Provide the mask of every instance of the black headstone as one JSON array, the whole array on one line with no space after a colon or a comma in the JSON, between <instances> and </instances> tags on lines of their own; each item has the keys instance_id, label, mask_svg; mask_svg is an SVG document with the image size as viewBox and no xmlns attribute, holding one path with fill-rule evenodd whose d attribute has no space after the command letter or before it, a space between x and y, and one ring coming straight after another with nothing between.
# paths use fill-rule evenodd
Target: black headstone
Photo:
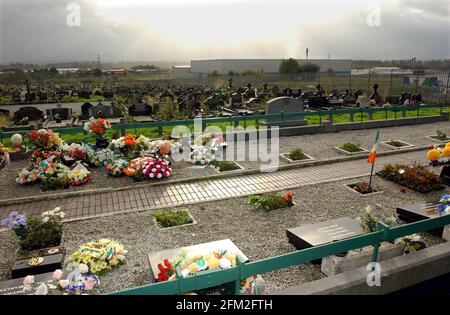
<instances>
[{"instance_id":1,"label":"black headstone","mask_svg":"<svg viewBox=\"0 0 450 315\"><path fill-rule=\"evenodd\" d=\"M443 167L440 176L442 182L448 186L450 186L450 165L446 165L444 166Z\"/></svg>"},{"instance_id":2,"label":"black headstone","mask_svg":"<svg viewBox=\"0 0 450 315\"><path fill-rule=\"evenodd\" d=\"M440 215L437 211L437 204L433 203L418 203L414 204L410 204L397 207L396 211L400 220L405 221L403 222L411 223L423 220L437 217ZM442 234L443 228L433 230L428 232L441 236Z\"/></svg>"},{"instance_id":3,"label":"black headstone","mask_svg":"<svg viewBox=\"0 0 450 315\"><path fill-rule=\"evenodd\" d=\"M85 104L81 105L81 109L82 117L86 118L89 117L90 113L90 109L94 106L90 103L83 103Z\"/></svg>"},{"instance_id":4,"label":"black headstone","mask_svg":"<svg viewBox=\"0 0 450 315\"><path fill-rule=\"evenodd\" d=\"M108 105L105 105L101 103L98 104L93 106L89 109L89 116L94 116L92 117L97 118L101 117L104 118L109 118L113 117L113 114L112 107Z\"/></svg>"},{"instance_id":5,"label":"black headstone","mask_svg":"<svg viewBox=\"0 0 450 315\"><path fill-rule=\"evenodd\" d=\"M64 256L63 252L58 254L50 255L46 256L42 256L44 260L41 264L35 266L31 266L27 263L31 260L29 258L25 259L16 260L11 270L11 276L13 279L27 276L28 275L34 275L48 272L52 272L57 269L62 269L63 259L64 261Z\"/></svg>"},{"instance_id":6,"label":"black headstone","mask_svg":"<svg viewBox=\"0 0 450 315\"><path fill-rule=\"evenodd\" d=\"M133 104L129 109L129 114L132 116L150 116L152 113L152 108L147 103L141 102L140 102Z\"/></svg>"},{"instance_id":7,"label":"black headstone","mask_svg":"<svg viewBox=\"0 0 450 315\"><path fill-rule=\"evenodd\" d=\"M35 107L29 106L25 107L22 107L17 111L14 114L14 120L16 123L21 121L23 118L28 117L29 120L42 120L44 116L43 112Z\"/></svg>"},{"instance_id":8,"label":"black headstone","mask_svg":"<svg viewBox=\"0 0 450 315\"><path fill-rule=\"evenodd\" d=\"M286 230L287 236L290 243L300 250L328 243L363 234L363 230L360 224L357 220L346 217L338 219L322 222L316 224L306 225Z\"/></svg>"}]
</instances>

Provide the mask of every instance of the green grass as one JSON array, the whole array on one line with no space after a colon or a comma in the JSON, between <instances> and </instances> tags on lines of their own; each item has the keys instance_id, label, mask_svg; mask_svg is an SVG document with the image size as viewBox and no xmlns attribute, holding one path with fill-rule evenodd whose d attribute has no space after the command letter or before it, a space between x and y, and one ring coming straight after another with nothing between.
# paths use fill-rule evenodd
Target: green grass
<instances>
[{"instance_id":1,"label":"green grass","mask_svg":"<svg viewBox=\"0 0 450 315\"><path fill-rule=\"evenodd\" d=\"M186 210L172 211L167 209L162 210L164 211L156 211L151 214L156 220L157 224L159 228L166 228L170 227L183 225L193 223L193 221Z\"/></svg>"}]
</instances>

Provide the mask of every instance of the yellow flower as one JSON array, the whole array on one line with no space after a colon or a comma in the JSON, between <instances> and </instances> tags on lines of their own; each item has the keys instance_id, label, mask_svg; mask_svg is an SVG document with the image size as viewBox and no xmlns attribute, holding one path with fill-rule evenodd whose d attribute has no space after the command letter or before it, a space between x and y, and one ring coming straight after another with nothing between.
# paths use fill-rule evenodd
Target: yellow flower
<instances>
[{"instance_id":1,"label":"yellow flower","mask_svg":"<svg viewBox=\"0 0 450 315\"><path fill-rule=\"evenodd\" d=\"M435 148L430 150L427 153L427 158L431 161L435 161L439 159L440 154L438 149Z\"/></svg>"},{"instance_id":2,"label":"yellow flower","mask_svg":"<svg viewBox=\"0 0 450 315\"><path fill-rule=\"evenodd\" d=\"M450 157L450 144L449 146L450 142L449 144L447 144L445 148L442 151L442 156L445 157Z\"/></svg>"}]
</instances>

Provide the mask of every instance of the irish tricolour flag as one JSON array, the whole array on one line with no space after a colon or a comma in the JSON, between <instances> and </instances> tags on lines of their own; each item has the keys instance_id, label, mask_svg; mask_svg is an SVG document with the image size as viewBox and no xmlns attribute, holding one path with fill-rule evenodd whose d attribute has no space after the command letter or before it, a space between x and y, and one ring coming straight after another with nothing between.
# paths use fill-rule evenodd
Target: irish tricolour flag
<instances>
[{"instance_id":1,"label":"irish tricolour flag","mask_svg":"<svg viewBox=\"0 0 450 315\"><path fill-rule=\"evenodd\" d=\"M375 142L369 154L367 162L373 164L375 163L376 157L376 153L379 145L380 139L380 131L378 130L376 134L376 137Z\"/></svg>"}]
</instances>

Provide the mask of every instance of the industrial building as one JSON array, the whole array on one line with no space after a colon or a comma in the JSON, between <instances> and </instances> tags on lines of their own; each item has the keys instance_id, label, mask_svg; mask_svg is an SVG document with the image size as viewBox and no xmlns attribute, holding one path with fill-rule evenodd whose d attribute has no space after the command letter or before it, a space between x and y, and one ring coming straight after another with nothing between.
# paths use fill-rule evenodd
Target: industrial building
<instances>
[{"instance_id":1,"label":"industrial building","mask_svg":"<svg viewBox=\"0 0 450 315\"><path fill-rule=\"evenodd\" d=\"M226 74L233 70L236 73L241 73L244 71L249 71L269 73L278 73L280 64L283 59L212 59L208 60L191 60L191 73L196 74L205 74L209 72L216 71L220 74ZM338 75L347 74L351 74L352 62L350 59L297 59L300 65L308 63L314 64L320 67L319 72L324 73L331 69Z\"/></svg>"}]
</instances>

